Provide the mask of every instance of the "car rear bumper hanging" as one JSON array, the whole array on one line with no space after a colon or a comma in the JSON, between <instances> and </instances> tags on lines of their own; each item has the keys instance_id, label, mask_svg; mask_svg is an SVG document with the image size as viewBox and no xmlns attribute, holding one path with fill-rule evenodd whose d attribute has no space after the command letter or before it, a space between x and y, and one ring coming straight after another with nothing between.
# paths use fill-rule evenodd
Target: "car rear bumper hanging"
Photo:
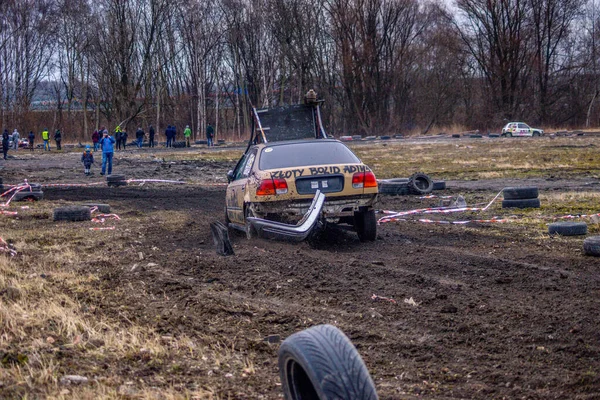
<instances>
[{"instance_id":1,"label":"car rear bumper hanging","mask_svg":"<svg viewBox=\"0 0 600 400\"><path fill-rule=\"evenodd\" d=\"M267 238L284 239L294 241L302 241L308 237L317 224L325 201L325 195L319 191L317 191L307 212L301 220L295 225L287 224L254 217L247 217L248 223L258 232L259 236Z\"/></svg>"}]
</instances>

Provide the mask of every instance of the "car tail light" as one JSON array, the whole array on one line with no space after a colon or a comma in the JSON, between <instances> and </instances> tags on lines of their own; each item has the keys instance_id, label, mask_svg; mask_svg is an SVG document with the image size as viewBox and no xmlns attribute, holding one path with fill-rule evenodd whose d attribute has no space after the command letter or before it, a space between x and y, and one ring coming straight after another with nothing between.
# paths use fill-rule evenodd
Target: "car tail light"
<instances>
[{"instance_id":1,"label":"car tail light","mask_svg":"<svg viewBox=\"0 0 600 400\"><path fill-rule=\"evenodd\" d=\"M375 175L370 171L365 172L359 172L354 174L352 178L352 185L354 189L363 188L377 187L377 183Z\"/></svg>"},{"instance_id":2,"label":"car tail light","mask_svg":"<svg viewBox=\"0 0 600 400\"><path fill-rule=\"evenodd\" d=\"M288 192L288 188L287 183L285 179L266 179L261 181L259 186L256 191L256 196L264 196L280 194L285 194Z\"/></svg>"}]
</instances>

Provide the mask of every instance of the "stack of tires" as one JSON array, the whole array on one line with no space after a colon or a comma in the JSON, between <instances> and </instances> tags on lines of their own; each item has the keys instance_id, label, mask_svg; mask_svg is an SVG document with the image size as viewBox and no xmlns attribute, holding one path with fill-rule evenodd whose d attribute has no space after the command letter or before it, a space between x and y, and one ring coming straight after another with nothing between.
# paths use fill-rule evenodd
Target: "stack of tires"
<instances>
[{"instance_id":1,"label":"stack of tires","mask_svg":"<svg viewBox=\"0 0 600 400\"><path fill-rule=\"evenodd\" d=\"M502 202L502 208L518 208L522 209L529 208L540 208L539 192L537 187L508 187L503 190L504 199Z\"/></svg>"}]
</instances>

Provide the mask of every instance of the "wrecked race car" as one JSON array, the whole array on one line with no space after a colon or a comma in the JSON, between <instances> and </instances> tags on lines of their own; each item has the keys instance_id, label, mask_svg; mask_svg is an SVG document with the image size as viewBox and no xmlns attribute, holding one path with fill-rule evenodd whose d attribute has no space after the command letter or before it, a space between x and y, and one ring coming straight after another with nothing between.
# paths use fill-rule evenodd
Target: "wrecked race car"
<instances>
[{"instance_id":1,"label":"wrecked race car","mask_svg":"<svg viewBox=\"0 0 600 400\"><path fill-rule=\"evenodd\" d=\"M310 209L318 191L325 196L320 212L323 220L329 223L342 223L353 225L361 241L371 241L376 239L377 224L373 208L377 195L377 181L372 171L358 159L354 153L341 142L331 139L308 140L259 144L250 147L233 171L228 174L229 183L226 196L226 211L228 222L232 227L244 230L251 237L260 228L248 218L258 218L277 222L282 235L294 239L293 232L286 236L283 224L298 225ZM300 241L307 236L309 232L303 237L297 237Z\"/></svg>"},{"instance_id":2,"label":"wrecked race car","mask_svg":"<svg viewBox=\"0 0 600 400\"><path fill-rule=\"evenodd\" d=\"M361 241L374 241L377 234L377 223L373 207L377 198L378 190L377 181L372 171L351 150L338 140L327 139L321 124L317 105L311 103L277 110L278 114L270 118L258 117L266 111L255 111L255 130L248 147L234 169L228 173L228 185L226 193L226 221L230 227L245 231L249 238L255 235L273 238L301 241L305 239L313 232L327 223L346 224L354 228ZM304 137L304 140L288 140L292 137ZM279 139L271 142L268 138Z\"/></svg>"}]
</instances>

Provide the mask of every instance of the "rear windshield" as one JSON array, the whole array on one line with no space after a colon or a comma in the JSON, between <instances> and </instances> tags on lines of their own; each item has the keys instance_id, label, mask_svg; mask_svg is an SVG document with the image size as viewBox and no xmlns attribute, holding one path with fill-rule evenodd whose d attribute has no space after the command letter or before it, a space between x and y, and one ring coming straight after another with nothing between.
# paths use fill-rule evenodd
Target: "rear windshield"
<instances>
[{"instance_id":1,"label":"rear windshield","mask_svg":"<svg viewBox=\"0 0 600 400\"><path fill-rule=\"evenodd\" d=\"M305 143L294 143L265 147L262 151L259 166L259 170L279 169L291 167L300 167L318 165L359 163L360 161L346 146L338 142L309 142Z\"/></svg>"}]
</instances>

